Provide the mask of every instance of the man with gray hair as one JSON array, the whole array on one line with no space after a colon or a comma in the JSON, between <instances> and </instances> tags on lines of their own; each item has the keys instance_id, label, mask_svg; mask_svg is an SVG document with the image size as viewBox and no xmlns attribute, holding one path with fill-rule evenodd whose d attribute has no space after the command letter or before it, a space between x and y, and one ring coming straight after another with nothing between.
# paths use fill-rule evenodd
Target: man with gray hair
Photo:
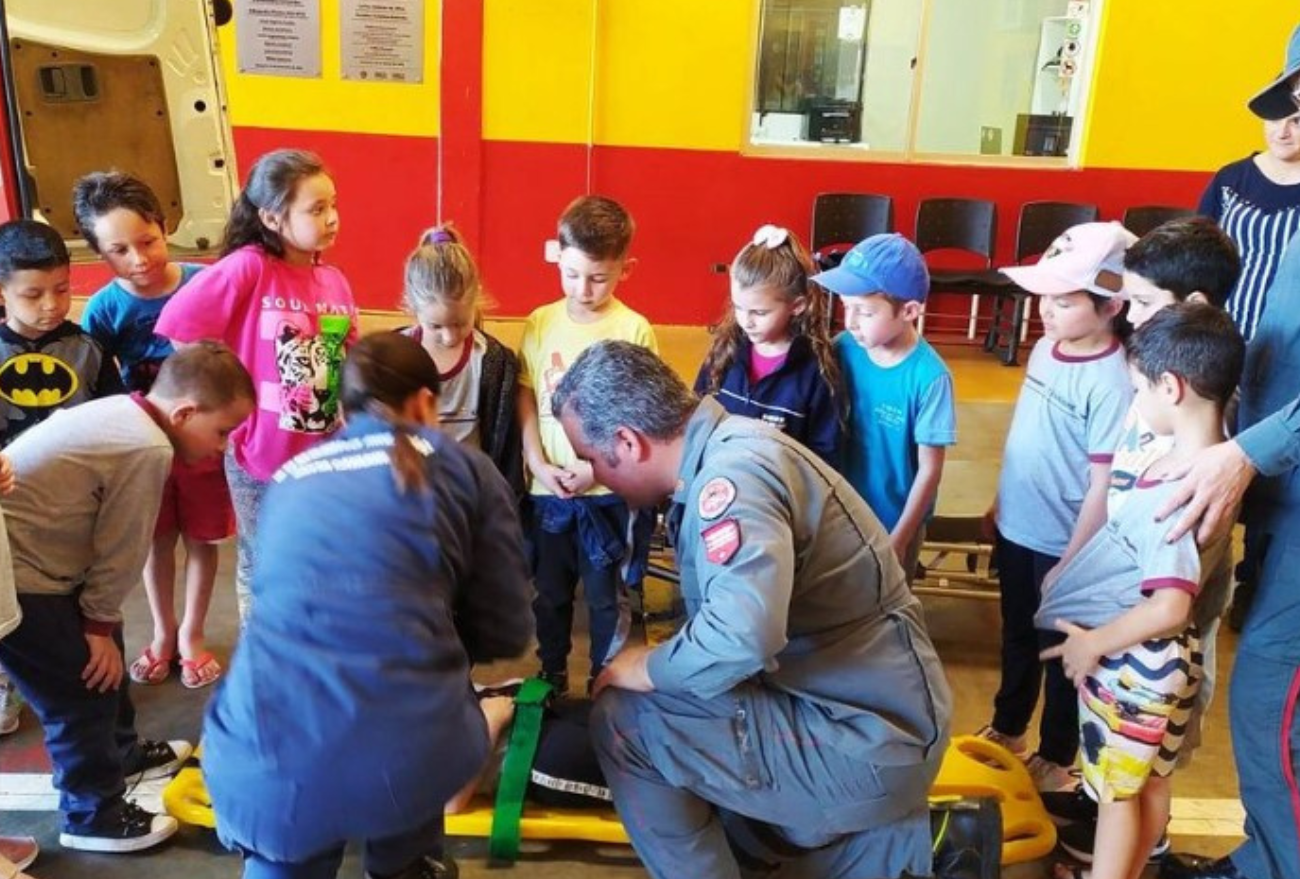
<instances>
[{"instance_id":1,"label":"man with gray hair","mask_svg":"<svg viewBox=\"0 0 1300 879\"><path fill-rule=\"evenodd\" d=\"M553 408L576 452L593 466L596 479L636 508L653 507L671 497L668 533L676 550L688 620L677 634L658 646L625 647L595 679L592 737L621 818L650 875L666 879L694 876L726 879L781 869L780 876L837 877L931 875L932 857L927 795L946 748L951 697L921 615L882 526L854 490L814 453L758 421L730 416L713 399L698 400L663 361L641 346L609 341L590 346L572 365L553 396Z\"/></svg>"}]
</instances>

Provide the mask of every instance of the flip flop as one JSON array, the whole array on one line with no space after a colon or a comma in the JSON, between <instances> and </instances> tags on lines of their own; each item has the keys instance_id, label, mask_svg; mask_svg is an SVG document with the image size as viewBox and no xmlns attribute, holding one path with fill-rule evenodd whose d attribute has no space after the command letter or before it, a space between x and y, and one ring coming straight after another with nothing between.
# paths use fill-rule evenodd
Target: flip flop
<instances>
[{"instance_id":1,"label":"flip flop","mask_svg":"<svg viewBox=\"0 0 1300 879\"><path fill-rule=\"evenodd\" d=\"M181 658L181 682L187 689L198 689L209 685L219 679L223 672L222 667L211 652L206 651L192 659Z\"/></svg>"},{"instance_id":2,"label":"flip flop","mask_svg":"<svg viewBox=\"0 0 1300 879\"><path fill-rule=\"evenodd\" d=\"M159 657L154 654L150 646L146 646L138 658L132 662L129 668L129 676L133 682L143 685L155 685L160 684L166 680L170 673L171 657Z\"/></svg>"}]
</instances>

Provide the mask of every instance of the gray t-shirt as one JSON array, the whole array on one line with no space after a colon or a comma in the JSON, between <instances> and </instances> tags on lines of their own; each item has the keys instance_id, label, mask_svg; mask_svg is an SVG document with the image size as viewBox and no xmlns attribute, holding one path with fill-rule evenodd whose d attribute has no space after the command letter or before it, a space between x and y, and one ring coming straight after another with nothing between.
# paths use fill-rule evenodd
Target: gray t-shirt
<instances>
[{"instance_id":1,"label":"gray t-shirt","mask_svg":"<svg viewBox=\"0 0 1300 879\"><path fill-rule=\"evenodd\" d=\"M1031 355L1006 443L998 491L997 527L1004 538L1040 553L1059 557L1065 552L1089 484L1091 463L1110 463L1119 444L1124 417L1133 393L1123 350L1118 340L1105 352L1087 357L1073 357L1060 353L1054 340L1040 339Z\"/></svg>"},{"instance_id":2,"label":"gray t-shirt","mask_svg":"<svg viewBox=\"0 0 1300 879\"><path fill-rule=\"evenodd\" d=\"M1226 541L1220 541L1201 552L1190 533L1173 543L1166 542L1170 523L1155 522L1155 514L1175 491L1177 482L1146 482L1139 479L1118 511L1111 515L1102 529L1070 560L1041 602L1034 621L1038 629L1052 630L1059 619L1092 629L1110 622L1153 592L1167 588L1182 589L1197 598L1205 575L1216 567L1217 555L1226 550Z\"/></svg>"}]
</instances>

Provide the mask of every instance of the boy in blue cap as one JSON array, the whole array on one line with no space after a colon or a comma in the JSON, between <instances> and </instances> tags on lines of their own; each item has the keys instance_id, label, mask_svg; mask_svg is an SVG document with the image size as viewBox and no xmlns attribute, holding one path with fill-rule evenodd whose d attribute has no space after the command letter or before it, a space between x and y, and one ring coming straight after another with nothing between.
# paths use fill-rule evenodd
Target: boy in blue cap
<instances>
[{"instance_id":1,"label":"boy in blue cap","mask_svg":"<svg viewBox=\"0 0 1300 879\"><path fill-rule=\"evenodd\" d=\"M955 414L951 373L937 351L919 335L916 326L929 292L929 274L916 246L897 233L871 236L852 248L839 266L810 279L843 300L846 330L834 342L850 412L840 471L864 498L890 534L891 544L911 583L927 521L933 512L947 447L956 443Z\"/></svg>"}]
</instances>

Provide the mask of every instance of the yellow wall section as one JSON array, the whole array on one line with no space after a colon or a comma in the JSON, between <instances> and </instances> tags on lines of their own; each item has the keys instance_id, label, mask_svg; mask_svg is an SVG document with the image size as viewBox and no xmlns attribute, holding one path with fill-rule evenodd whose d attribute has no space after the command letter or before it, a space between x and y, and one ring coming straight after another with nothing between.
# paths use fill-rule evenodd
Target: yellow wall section
<instances>
[{"instance_id":1,"label":"yellow wall section","mask_svg":"<svg viewBox=\"0 0 1300 879\"><path fill-rule=\"evenodd\" d=\"M569 143L585 143L589 137L594 0L484 0L483 121L485 139Z\"/></svg>"},{"instance_id":2,"label":"yellow wall section","mask_svg":"<svg viewBox=\"0 0 1300 879\"><path fill-rule=\"evenodd\" d=\"M750 0L485 0L484 95L484 136L489 139L585 144L590 136L599 144L671 147L736 151L741 147L743 108L747 100L753 21L758 6ZM591 65L594 15L598 49L596 56L598 76L592 109Z\"/></svg>"},{"instance_id":3,"label":"yellow wall section","mask_svg":"<svg viewBox=\"0 0 1300 879\"><path fill-rule=\"evenodd\" d=\"M600 9L599 86L597 90L596 141L603 144L737 151L743 145L750 84L755 21L759 4L749 0L599 0Z\"/></svg>"},{"instance_id":4,"label":"yellow wall section","mask_svg":"<svg viewBox=\"0 0 1300 879\"><path fill-rule=\"evenodd\" d=\"M424 81L418 85L351 81L341 79L341 0L321 0L322 77L315 79L243 74L236 68L236 25L234 21L220 30L221 56L232 124L239 126L437 137L439 130L439 62L438 53L441 7L439 0L427 0L424 11Z\"/></svg>"},{"instance_id":5,"label":"yellow wall section","mask_svg":"<svg viewBox=\"0 0 1300 879\"><path fill-rule=\"evenodd\" d=\"M1082 159L1086 167L1143 168L1167 170L1211 170L1263 147L1261 122L1246 109L1245 102L1281 70L1286 42L1300 15L1296 5L1268 0L1107 0L1093 89L1092 112Z\"/></svg>"}]
</instances>

